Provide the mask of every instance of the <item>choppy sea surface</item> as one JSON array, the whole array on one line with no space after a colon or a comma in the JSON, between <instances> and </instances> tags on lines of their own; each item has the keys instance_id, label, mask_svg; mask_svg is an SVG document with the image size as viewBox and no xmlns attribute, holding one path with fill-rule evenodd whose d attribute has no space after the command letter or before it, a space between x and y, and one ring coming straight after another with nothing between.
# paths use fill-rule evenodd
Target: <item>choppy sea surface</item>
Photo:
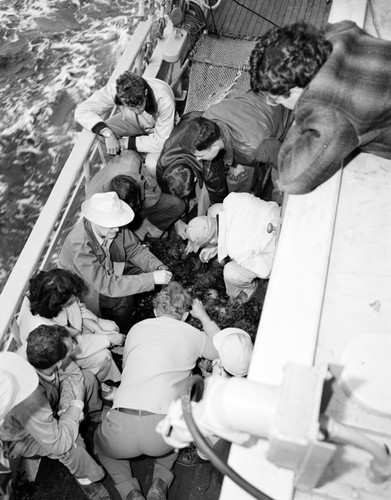
<instances>
[{"instance_id":1,"label":"choppy sea surface","mask_svg":"<svg viewBox=\"0 0 391 500\"><path fill-rule=\"evenodd\" d=\"M0 0L0 291L3 286L62 168L80 128L73 120L74 107L106 82L137 24L137 0Z\"/></svg>"}]
</instances>

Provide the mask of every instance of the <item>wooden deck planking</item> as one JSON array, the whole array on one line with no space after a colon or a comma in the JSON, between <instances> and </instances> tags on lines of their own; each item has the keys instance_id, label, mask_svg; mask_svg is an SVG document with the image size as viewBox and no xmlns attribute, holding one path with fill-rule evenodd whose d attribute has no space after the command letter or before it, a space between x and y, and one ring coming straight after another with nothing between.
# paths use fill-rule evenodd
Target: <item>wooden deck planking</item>
<instances>
[{"instance_id":1,"label":"wooden deck planking","mask_svg":"<svg viewBox=\"0 0 391 500\"><path fill-rule=\"evenodd\" d=\"M280 26L303 19L316 25L319 26L326 22L331 8L331 3L327 4L325 0L276 0L272 2L260 2L256 0L240 0L242 5L247 7L269 19L274 23ZM223 35L242 38L256 38L267 31L273 26L270 23L231 0L226 0L214 11L214 15L217 31ZM211 15L209 14L209 22L211 22Z\"/></svg>"}]
</instances>

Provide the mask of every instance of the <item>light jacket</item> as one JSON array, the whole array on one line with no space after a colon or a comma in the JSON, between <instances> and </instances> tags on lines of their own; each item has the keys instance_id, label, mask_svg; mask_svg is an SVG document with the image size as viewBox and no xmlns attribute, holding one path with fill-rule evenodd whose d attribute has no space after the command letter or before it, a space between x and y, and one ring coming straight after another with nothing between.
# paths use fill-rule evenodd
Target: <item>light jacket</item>
<instances>
[{"instance_id":1,"label":"light jacket","mask_svg":"<svg viewBox=\"0 0 391 500\"><path fill-rule=\"evenodd\" d=\"M271 222L275 227L278 223L281 209L277 203L264 201L248 193L230 193L223 202L223 209L218 215L219 224L218 245L218 260L221 261L228 256L241 266L253 272L262 279L267 279L270 275L275 249L275 232L268 233L267 227Z\"/></svg>"},{"instance_id":2,"label":"light jacket","mask_svg":"<svg viewBox=\"0 0 391 500\"><path fill-rule=\"evenodd\" d=\"M67 452L74 444L77 438L79 430L79 419L81 412L68 404L75 398L70 390L72 377L78 384L83 378L79 368L72 362L68 360L66 365L55 371L54 378L50 380L37 370L39 378L39 384L36 390L26 399L14 407L6 416L0 428L0 438L6 442L9 453L15 456L23 456L25 450L29 448L29 442L32 438L36 441L46 450L47 454L60 456ZM60 417L56 414L60 409L64 410Z\"/></svg>"},{"instance_id":3,"label":"light jacket","mask_svg":"<svg viewBox=\"0 0 391 500\"><path fill-rule=\"evenodd\" d=\"M280 151L278 168L280 176L279 185L280 190L290 193L300 194L309 192L327 180L342 167L342 162L356 149L386 158L391 158L391 42L372 37L350 21L345 21L327 25L325 36L332 44L332 51L328 59L300 96L294 110L294 122Z\"/></svg>"},{"instance_id":4,"label":"light jacket","mask_svg":"<svg viewBox=\"0 0 391 500\"><path fill-rule=\"evenodd\" d=\"M155 153L159 153L162 149L165 141L169 136L174 126L175 112L175 101L173 93L169 85L163 81L158 79L144 79L153 91L157 107L156 113L151 115L145 111L138 116L129 108L125 106L119 106L120 112L127 118L139 124L147 135L143 135L136 137L136 148L138 152ZM75 113L75 117L76 121L89 130L93 130L96 125L104 120L104 114L113 108L116 94L116 82L109 84L97 91L82 103L77 106Z\"/></svg>"},{"instance_id":5,"label":"light jacket","mask_svg":"<svg viewBox=\"0 0 391 500\"><path fill-rule=\"evenodd\" d=\"M83 278L89 290L83 299L88 309L99 315L99 294L110 297L122 297L153 290L155 285L152 272L164 264L144 246L140 244L138 238L129 230L122 226L110 246L110 253L112 262L131 262L143 270L142 274L116 276L107 272L104 266L105 254L95 237L90 222L83 218L75 227L66 238L59 257L59 266L69 270Z\"/></svg>"}]
</instances>

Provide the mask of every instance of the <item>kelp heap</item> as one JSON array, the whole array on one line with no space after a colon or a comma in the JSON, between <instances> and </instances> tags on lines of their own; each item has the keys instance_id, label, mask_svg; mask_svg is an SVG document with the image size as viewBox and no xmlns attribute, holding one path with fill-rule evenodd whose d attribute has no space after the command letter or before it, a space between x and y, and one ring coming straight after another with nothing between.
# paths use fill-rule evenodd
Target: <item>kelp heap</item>
<instances>
[{"instance_id":1,"label":"kelp heap","mask_svg":"<svg viewBox=\"0 0 391 500\"><path fill-rule=\"evenodd\" d=\"M233 327L241 328L250 334L253 340L255 339L267 286L267 281L261 280L257 291L253 298L246 304L238 304L226 295L223 277L223 266L215 258L207 263L202 263L196 253L185 254L186 242L176 235L170 234L168 238L156 239L149 239L144 242L157 257L168 266L173 275L173 280L180 282L193 297L201 300L211 318L218 324L220 328ZM147 293L140 296L137 305L137 321L153 316L152 299L155 293ZM197 328L201 328L200 322L191 317L188 321Z\"/></svg>"}]
</instances>

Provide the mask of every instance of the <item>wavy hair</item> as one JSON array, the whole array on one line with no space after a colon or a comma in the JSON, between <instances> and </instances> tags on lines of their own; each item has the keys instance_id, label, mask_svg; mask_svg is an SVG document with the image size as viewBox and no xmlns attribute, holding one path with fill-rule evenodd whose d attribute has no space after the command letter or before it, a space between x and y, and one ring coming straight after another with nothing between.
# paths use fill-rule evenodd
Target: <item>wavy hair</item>
<instances>
[{"instance_id":1,"label":"wavy hair","mask_svg":"<svg viewBox=\"0 0 391 500\"><path fill-rule=\"evenodd\" d=\"M130 206L136 213L140 211L142 207L142 199L141 190L136 180L129 176L125 175L118 175L113 178L110 183L109 190L117 193L119 198Z\"/></svg>"},{"instance_id":2,"label":"wavy hair","mask_svg":"<svg viewBox=\"0 0 391 500\"><path fill-rule=\"evenodd\" d=\"M186 291L184 289L180 283L172 281L157 294L153 300L153 304L156 316L169 316L181 320L184 313L189 312L193 302L191 295Z\"/></svg>"},{"instance_id":3,"label":"wavy hair","mask_svg":"<svg viewBox=\"0 0 391 500\"><path fill-rule=\"evenodd\" d=\"M207 149L221 137L220 129L216 123L209 119L208 119L201 116L190 119L188 123L189 123L188 129L186 135L183 139L181 145L184 149L192 153L196 151L201 151Z\"/></svg>"},{"instance_id":4,"label":"wavy hair","mask_svg":"<svg viewBox=\"0 0 391 500\"><path fill-rule=\"evenodd\" d=\"M26 352L29 363L34 367L38 369L45 369L49 368L66 357L68 350L66 345L63 340L71 337L68 331L65 327L58 325L41 325L31 331L27 339L27 345Z\"/></svg>"},{"instance_id":5,"label":"wavy hair","mask_svg":"<svg viewBox=\"0 0 391 500\"><path fill-rule=\"evenodd\" d=\"M171 165L165 170L163 174L162 179L169 192L173 195L178 197L182 199L187 198L192 191L194 187L195 181L195 175L193 171L189 166L182 164L177 164L175 165Z\"/></svg>"},{"instance_id":6,"label":"wavy hair","mask_svg":"<svg viewBox=\"0 0 391 500\"><path fill-rule=\"evenodd\" d=\"M68 300L73 296L81 299L87 288L85 282L77 275L67 270L58 268L55 268L47 271L40 271L34 275L29 282L29 289L27 295L30 302L30 310L33 315L39 315L46 318L52 318L58 315Z\"/></svg>"},{"instance_id":7,"label":"wavy hair","mask_svg":"<svg viewBox=\"0 0 391 500\"><path fill-rule=\"evenodd\" d=\"M262 90L274 95L287 97L293 87L305 88L314 77L331 53L332 49L331 43L324 37L323 32L312 25L304 22L300 22L279 28L274 28L259 38L250 56L250 75L251 87L254 92Z\"/></svg>"}]
</instances>

